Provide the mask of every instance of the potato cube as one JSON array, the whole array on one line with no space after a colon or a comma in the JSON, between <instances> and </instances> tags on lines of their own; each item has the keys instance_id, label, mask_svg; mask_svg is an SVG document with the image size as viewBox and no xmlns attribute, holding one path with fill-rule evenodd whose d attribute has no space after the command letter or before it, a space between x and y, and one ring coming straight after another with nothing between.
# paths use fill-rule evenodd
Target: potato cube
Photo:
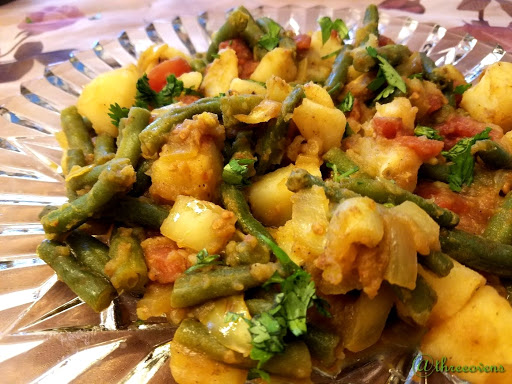
<instances>
[{"instance_id":1,"label":"potato cube","mask_svg":"<svg viewBox=\"0 0 512 384\"><path fill-rule=\"evenodd\" d=\"M215 59L208 69L202 83L202 89L206 97L214 97L222 93L228 92L232 80L238 77L238 59L234 50L230 48L227 48L219 52L219 57Z\"/></svg>"},{"instance_id":2,"label":"potato cube","mask_svg":"<svg viewBox=\"0 0 512 384\"><path fill-rule=\"evenodd\" d=\"M445 360L444 366L454 366L455 371L450 372L474 384L483 383L503 384L512 382L512 308L505 298L501 297L493 287L485 286L479 289L461 310L447 320L435 326L423 337L421 348L423 353L440 362ZM486 373L486 367L490 370L492 365L496 371ZM459 284L466 283L460 279ZM455 368L459 366L460 372Z\"/></svg>"},{"instance_id":3,"label":"potato cube","mask_svg":"<svg viewBox=\"0 0 512 384\"><path fill-rule=\"evenodd\" d=\"M108 115L111 104L117 103L122 107L130 108L135 103L136 85L139 75L136 66L132 65L125 68L121 68L101 74L85 86L77 102L77 108L79 113L90 120L94 129L97 134L106 133L116 138L119 129L111 123L111 119Z\"/></svg>"},{"instance_id":4,"label":"potato cube","mask_svg":"<svg viewBox=\"0 0 512 384\"><path fill-rule=\"evenodd\" d=\"M297 126L302 136L308 140L318 140L322 142L321 151L323 153L334 147L339 147L345 130L346 120L344 113L336 108L330 108L305 98L299 107L295 108L292 118L294 122Z\"/></svg>"},{"instance_id":5,"label":"potato cube","mask_svg":"<svg viewBox=\"0 0 512 384\"><path fill-rule=\"evenodd\" d=\"M297 67L294 60L292 50L283 48L276 48L266 54L251 75L250 79L255 81L266 82L271 77L275 75L289 82L295 80L297 73Z\"/></svg>"},{"instance_id":6,"label":"potato cube","mask_svg":"<svg viewBox=\"0 0 512 384\"><path fill-rule=\"evenodd\" d=\"M201 201L189 196L179 195L168 216L164 221L161 227L161 233L165 236L176 242L180 248L189 248L195 251L199 251L205 248L211 255L222 250L235 232L235 226L236 218L232 212L225 210L219 206L208 201Z\"/></svg>"}]
</instances>

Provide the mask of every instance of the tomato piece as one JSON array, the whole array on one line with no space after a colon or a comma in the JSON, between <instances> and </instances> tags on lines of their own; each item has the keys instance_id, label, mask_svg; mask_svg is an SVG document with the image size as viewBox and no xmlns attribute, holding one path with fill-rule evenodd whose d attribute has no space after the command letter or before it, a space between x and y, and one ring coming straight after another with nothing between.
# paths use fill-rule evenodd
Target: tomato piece
<instances>
[{"instance_id":1,"label":"tomato piece","mask_svg":"<svg viewBox=\"0 0 512 384\"><path fill-rule=\"evenodd\" d=\"M255 69L260 62L254 60L252 51L246 43L240 38L229 40L219 43L219 50L224 49L229 47L234 50L237 56L238 62L239 78L244 79L248 79Z\"/></svg>"},{"instance_id":2,"label":"tomato piece","mask_svg":"<svg viewBox=\"0 0 512 384\"><path fill-rule=\"evenodd\" d=\"M431 158L437 156L442 150L445 144L441 141L427 139L425 136L418 137L414 136L401 136L394 139L402 145L408 147L414 151L418 155L422 161L426 161Z\"/></svg>"},{"instance_id":3,"label":"tomato piece","mask_svg":"<svg viewBox=\"0 0 512 384\"><path fill-rule=\"evenodd\" d=\"M148 78L150 87L156 92L160 92L166 84L168 80L166 80L169 75L173 74L177 77L181 76L184 73L190 72L191 68L187 61L180 57L176 57L164 61L155 66L148 74Z\"/></svg>"},{"instance_id":4,"label":"tomato piece","mask_svg":"<svg viewBox=\"0 0 512 384\"><path fill-rule=\"evenodd\" d=\"M476 121L470 117L458 115L454 115L436 127L439 131L440 135L445 138L445 149L447 150L453 147L461 138L472 137L481 132L487 127L487 124ZM498 129L493 128L489 134L492 140L499 140L504 134Z\"/></svg>"},{"instance_id":5,"label":"tomato piece","mask_svg":"<svg viewBox=\"0 0 512 384\"><path fill-rule=\"evenodd\" d=\"M404 129L402 119L398 117L374 117L373 119L374 129L377 134L384 137L388 139L392 139L403 134Z\"/></svg>"},{"instance_id":6,"label":"tomato piece","mask_svg":"<svg viewBox=\"0 0 512 384\"><path fill-rule=\"evenodd\" d=\"M309 49L311 45L311 38L312 37L307 34L300 34L296 36L295 35L294 39L298 51L305 51Z\"/></svg>"}]
</instances>

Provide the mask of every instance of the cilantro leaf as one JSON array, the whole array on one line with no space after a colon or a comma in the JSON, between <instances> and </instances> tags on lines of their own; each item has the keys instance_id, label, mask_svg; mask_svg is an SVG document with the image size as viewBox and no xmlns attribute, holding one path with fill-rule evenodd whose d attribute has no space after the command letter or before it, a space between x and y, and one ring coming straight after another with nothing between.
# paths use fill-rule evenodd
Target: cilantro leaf
<instances>
[{"instance_id":1,"label":"cilantro leaf","mask_svg":"<svg viewBox=\"0 0 512 384\"><path fill-rule=\"evenodd\" d=\"M422 72L418 73L415 73L408 76L409 79L423 79L424 77L424 73Z\"/></svg>"},{"instance_id":2,"label":"cilantro leaf","mask_svg":"<svg viewBox=\"0 0 512 384\"><path fill-rule=\"evenodd\" d=\"M457 144L448 151L441 152L447 159L453 163L448 167L450 172L448 179L450 189L456 192L460 192L464 184L469 186L473 182L474 174L474 157L471 152L471 148L476 142L476 141L489 139L489 133L492 129L488 127L486 129L473 137L461 139Z\"/></svg>"},{"instance_id":3,"label":"cilantro leaf","mask_svg":"<svg viewBox=\"0 0 512 384\"><path fill-rule=\"evenodd\" d=\"M330 17L324 16L318 20L321 29L322 39L322 46L329 40L332 31L336 31L342 41L348 36L348 29L346 25L343 20L339 19L332 21Z\"/></svg>"},{"instance_id":4,"label":"cilantro leaf","mask_svg":"<svg viewBox=\"0 0 512 384\"><path fill-rule=\"evenodd\" d=\"M418 125L414 130L415 137L416 136L425 136L429 139L434 140L443 141L443 137L439 135L439 134L435 129L425 126Z\"/></svg>"},{"instance_id":5,"label":"cilantro leaf","mask_svg":"<svg viewBox=\"0 0 512 384\"><path fill-rule=\"evenodd\" d=\"M149 84L149 80L146 73L140 78L138 79L136 85L136 89L135 106L143 108L149 109L150 105L156 108L157 92L152 89Z\"/></svg>"},{"instance_id":6,"label":"cilantro leaf","mask_svg":"<svg viewBox=\"0 0 512 384\"><path fill-rule=\"evenodd\" d=\"M351 112L354 104L354 98L351 92L349 90L347 94L341 103L338 107L342 112Z\"/></svg>"},{"instance_id":7,"label":"cilantro leaf","mask_svg":"<svg viewBox=\"0 0 512 384\"><path fill-rule=\"evenodd\" d=\"M379 61L379 71L375 80L373 80L368 86L369 90L376 91L382 87L387 82L387 85L377 96L374 101L389 97L393 93L395 89L398 89L405 94L407 91L406 85L404 81L398 73L388 61L378 53L376 49L372 47L367 47L366 49L369 55Z\"/></svg>"},{"instance_id":8,"label":"cilantro leaf","mask_svg":"<svg viewBox=\"0 0 512 384\"><path fill-rule=\"evenodd\" d=\"M153 108L159 108L174 103L176 98L180 96L183 93L188 94L200 95L198 92L190 88L186 88L181 80L178 80L174 74L169 75L166 79L166 84L160 92L157 92L152 89L149 84L149 80L146 73L140 78L138 80L136 86L136 101L135 106L148 109Z\"/></svg>"},{"instance_id":9,"label":"cilantro leaf","mask_svg":"<svg viewBox=\"0 0 512 384\"><path fill-rule=\"evenodd\" d=\"M224 168L222 174L222 178L226 183L234 185L246 185L250 184L246 177L249 175L250 170L249 165L253 164L256 161L253 159L232 159Z\"/></svg>"},{"instance_id":10,"label":"cilantro leaf","mask_svg":"<svg viewBox=\"0 0 512 384\"><path fill-rule=\"evenodd\" d=\"M270 51L276 47L279 43L281 30L281 26L274 21L269 18L267 24L268 28L268 32L262 36L258 42L259 45L264 48L268 51Z\"/></svg>"},{"instance_id":11,"label":"cilantro leaf","mask_svg":"<svg viewBox=\"0 0 512 384\"><path fill-rule=\"evenodd\" d=\"M336 182L340 182L342 178L348 177L349 176L358 171L359 171L359 167L355 166L352 168L343 173L339 173L339 172L336 165L329 162L327 162L326 165L327 167L332 169L333 171L333 181Z\"/></svg>"},{"instance_id":12,"label":"cilantro leaf","mask_svg":"<svg viewBox=\"0 0 512 384\"><path fill-rule=\"evenodd\" d=\"M196 270L209 266L218 265L222 265L223 263L219 260L217 260L221 257L218 254L214 255L209 255L206 249L204 249L199 252L198 252L196 256L197 260L196 264L192 266L185 271L186 274L189 274L196 271Z\"/></svg>"},{"instance_id":13,"label":"cilantro leaf","mask_svg":"<svg viewBox=\"0 0 512 384\"><path fill-rule=\"evenodd\" d=\"M122 107L117 103L113 104L110 104L109 108L109 112L108 115L111 119L112 124L116 126L117 128L119 125L119 121L123 118L127 117L129 112L129 109L125 107Z\"/></svg>"},{"instance_id":14,"label":"cilantro leaf","mask_svg":"<svg viewBox=\"0 0 512 384\"><path fill-rule=\"evenodd\" d=\"M291 272L295 271L295 270L300 268L296 263L292 261L285 251L280 248L273 240L263 235L260 235L260 239L269 247L286 271Z\"/></svg>"},{"instance_id":15,"label":"cilantro leaf","mask_svg":"<svg viewBox=\"0 0 512 384\"><path fill-rule=\"evenodd\" d=\"M456 94L461 95L468 89L473 85L470 83L467 84L462 84L457 86L453 89L453 93Z\"/></svg>"}]
</instances>

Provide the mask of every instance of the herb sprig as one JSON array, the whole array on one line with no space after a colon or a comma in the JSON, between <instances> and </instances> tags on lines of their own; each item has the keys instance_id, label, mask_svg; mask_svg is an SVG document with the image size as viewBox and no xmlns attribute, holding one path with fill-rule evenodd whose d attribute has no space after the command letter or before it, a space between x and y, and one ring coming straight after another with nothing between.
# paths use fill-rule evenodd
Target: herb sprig
<instances>
[{"instance_id":1,"label":"herb sprig","mask_svg":"<svg viewBox=\"0 0 512 384\"><path fill-rule=\"evenodd\" d=\"M250 170L249 165L254 164L255 160L253 159L232 159L224 168L222 173L222 177L223 181L229 184L236 185L250 185L248 178Z\"/></svg>"},{"instance_id":2,"label":"herb sprig","mask_svg":"<svg viewBox=\"0 0 512 384\"><path fill-rule=\"evenodd\" d=\"M471 185L474 178L474 164L475 162L473 154L471 152L471 148L476 142L476 141L489 139L489 133L492 129L488 126L485 130L470 138L464 138L457 142L457 144L448 151L440 152L448 160L453 162L449 167L450 175L449 173L448 180L450 189L456 192L460 192L463 185Z\"/></svg>"},{"instance_id":3,"label":"herb sprig","mask_svg":"<svg viewBox=\"0 0 512 384\"><path fill-rule=\"evenodd\" d=\"M196 264L192 266L185 271L186 274L189 274L203 268L215 265L220 265L224 264L219 260L221 256L217 254L213 255L209 255L207 249L203 249L196 254L197 261Z\"/></svg>"},{"instance_id":4,"label":"herb sprig","mask_svg":"<svg viewBox=\"0 0 512 384\"><path fill-rule=\"evenodd\" d=\"M322 46L329 40L332 31L336 31L342 41L347 38L349 30L343 20L337 19L333 21L330 17L324 16L318 20L321 29L322 41Z\"/></svg>"},{"instance_id":5,"label":"herb sprig","mask_svg":"<svg viewBox=\"0 0 512 384\"><path fill-rule=\"evenodd\" d=\"M196 95L200 96L200 93L191 88L184 87L184 83L180 80L179 81L173 73L166 78L167 83L160 92L157 92L152 89L149 84L149 80L146 73L140 78L138 80L136 86L136 99L135 106L150 109L160 108L166 105L174 103L179 96L183 93L186 95Z\"/></svg>"},{"instance_id":6,"label":"herb sprig","mask_svg":"<svg viewBox=\"0 0 512 384\"><path fill-rule=\"evenodd\" d=\"M385 58L378 54L376 49L372 47L367 47L366 49L369 55L379 61L379 70L375 79L368 85L368 89L374 91L378 91L382 86L387 85L376 97L373 101L377 101L388 97L397 89L404 93L408 92L404 81L398 73L393 67Z\"/></svg>"}]
</instances>

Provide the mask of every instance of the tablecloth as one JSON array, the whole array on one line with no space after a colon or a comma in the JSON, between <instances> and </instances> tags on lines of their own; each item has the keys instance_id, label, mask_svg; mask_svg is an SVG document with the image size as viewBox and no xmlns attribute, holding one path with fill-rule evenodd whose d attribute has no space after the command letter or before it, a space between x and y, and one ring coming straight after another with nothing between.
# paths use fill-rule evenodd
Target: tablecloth
<instances>
[{"instance_id":1,"label":"tablecloth","mask_svg":"<svg viewBox=\"0 0 512 384\"><path fill-rule=\"evenodd\" d=\"M158 19L170 19L178 14L198 14L202 11L212 9L227 9L240 3L252 9L258 5L285 6L291 2L277 0L271 1L265 0L257 2L218 0L213 3L206 0L106 0L36 0L24 0L8 1L2 0L0 4L0 100L18 92L20 84L25 79L30 79L42 75L45 65L52 62L65 60L71 51L91 48L99 40L115 38L120 31L144 25ZM378 4L380 9L393 15L408 16L422 22L435 22L455 32L469 33L482 41L493 43L498 42L507 50L512 51L512 0L365 0L353 1L347 0L328 1L316 0L298 0L292 3L302 7L321 5L334 8L355 7L363 8L372 2Z\"/></svg>"}]
</instances>

